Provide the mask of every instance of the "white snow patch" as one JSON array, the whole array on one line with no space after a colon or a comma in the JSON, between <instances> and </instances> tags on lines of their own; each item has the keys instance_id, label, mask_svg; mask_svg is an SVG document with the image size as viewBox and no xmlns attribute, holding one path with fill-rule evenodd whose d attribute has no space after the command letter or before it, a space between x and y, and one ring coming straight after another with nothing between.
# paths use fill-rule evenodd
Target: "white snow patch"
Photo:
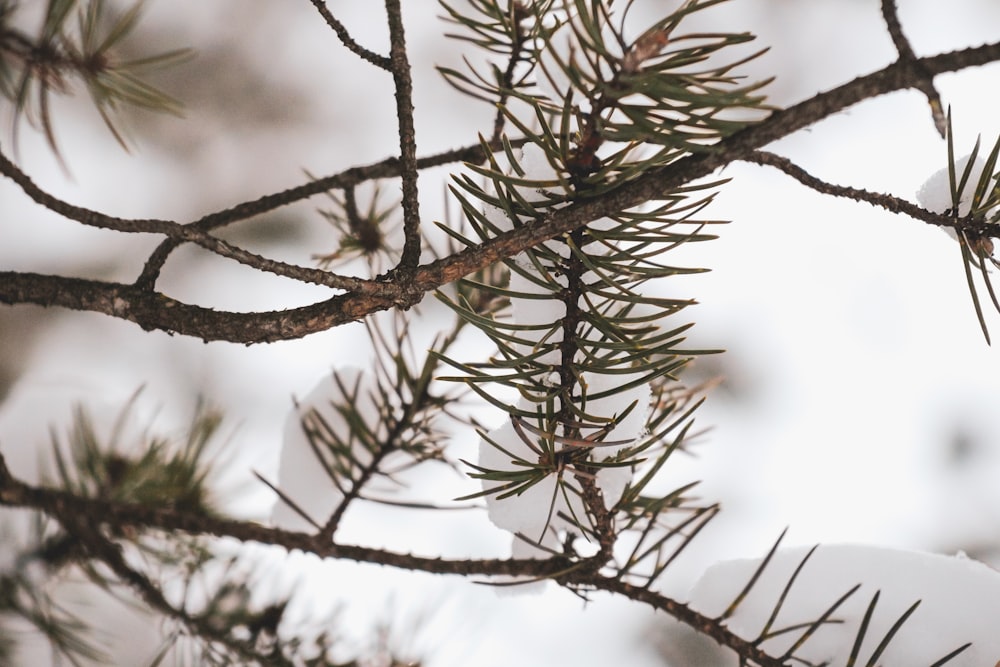
<instances>
[{"instance_id":1,"label":"white snow patch","mask_svg":"<svg viewBox=\"0 0 1000 667\"><path fill-rule=\"evenodd\" d=\"M922 185L917 194L917 201L927 210L937 213L944 213L954 207L949 174L947 167L936 172ZM961 217L969 214L971 206L971 200L985 167L985 162L978 156L971 169L971 172L959 196L958 215ZM956 187L971 158L971 154L958 159L955 165Z\"/></svg>"},{"instance_id":2,"label":"white snow patch","mask_svg":"<svg viewBox=\"0 0 1000 667\"><path fill-rule=\"evenodd\" d=\"M570 516L582 521L587 517L572 473L572 469L558 473L554 472L517 495L500 499L497 491L502 485L501 481L483 480L484 491L492 492L486 498L489 518L499 528L522 535L544 547L557 550L561 534L567 531L578 532ZM611 419L623 414L631 407L631 411L608 433L604 440L627 443L594 447L593 460L602 461L614 456L643 434L651 400L651 390L646 383L616 394L587 401L588 415ZM479 466L494 471L525 471L539 460L539 453L515 429L509 419L501 426L489 432L480 444ZM597 485L601 488L605 504L609 508L619 501L633 474L630 466L604 468L596 474ZM584 375L592 393L603 389L613 380L612 376L590 376ZM525 436L532 442L537 436L525 430ZM527 409L528 403L522 400L517 407ZM515 537L515 544L524 540Z\"/></svg>"},{"instance_id":3,"label":"white snow patch","mask_svg":"<svg viewBox=\"0 0 1000 667\"><path fill-rule=\"evenodd\" d=\"M970 641L973 645L947 663L948 667L989 667L1000 661L1000 635L997 631L997 620L1000 616L1000 573L979 562L967 558L859 545L825 545L818 547L793 584L770 631L816 620L839 598L858 583L862 585L833 615L841 622L824 625L795 652L796 657L818 664L846 665L866 609L877 591L881 593L859 655L859 664L864 664L893 624L915 602L921 602L890 643L877 664L888 666L930 665ZM756 640L790 578L809 550L803 547L779 550L733 616L726 621L727 627L745 640ZM719 617L752 577L762 559L724 561L710 567L690 592L690 607L710 617ZM760 644L771 655L781 655L802 633L795 631L776 635Z\"/></svg>"},{"instance_id":4,"label":"white snow patch","mask_svg":"<svg viewBox=\"0 0 1000 667\"><path fill-rule=\"evenodd\" d=\"M295 406L286 419L277 487L292 500L314 520L322 525L344 497L336 487L327 470L331 457L330 450L324 451L321 441L316 443L326 465L317 458L317 453L306 434L303 421L311 428L329 433L323 439L350 442L350 427L337 406L351 403L366 420L377 415L378 410L368 390L371 379L357 368L344 368L325 376L309 394ZM313 526L283 500L277 499L272 514L272 525L288 530L313 530ZM354 458L363 462L371 454L365 450L353 451ZM357 400L350 399L356 394Z\"/></svg>"}]
</instances>

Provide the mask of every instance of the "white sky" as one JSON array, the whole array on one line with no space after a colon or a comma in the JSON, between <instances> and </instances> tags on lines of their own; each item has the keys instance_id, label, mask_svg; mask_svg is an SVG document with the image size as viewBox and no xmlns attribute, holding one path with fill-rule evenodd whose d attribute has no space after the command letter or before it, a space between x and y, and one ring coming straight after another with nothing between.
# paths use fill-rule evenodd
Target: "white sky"
<instances>
[{"instance_id":1,"label":"white sky","mask_svg":"<svg viewBox=\"0 0 1000 667\"><path fill-rule=\"evenodd\" d=\"M712 428L694 459L683 459L669 472L676 481L704 479L703 494L726 508L714 527L696 542L671 585L683 590L710 558L760 555L787 525L787 544L854 542L951 552L964 545L995 544L1000 502L1000 429L998 357L982 340L965 284L958 248L945 234L912 220L811 193L778 172L735 164L724 173L734 179L707 213L732 222L718 241L685 250L684 261L713 267L713 273L668 281L666 293L697 297L692 347L727 347L721 367L730 372L738 400L719 390L697 419ZM149 3L149 19L178 26L205 57L240 33L253 58L277 73L261 83L260 108L289 117L283 125L254 131L253 114L238 106L230 124L190 103L186 121L157 121L164 144L141 138L133 156L120 151L92 114L59 116L57 126L74 177L65 179L42 141L30 131L21 134L21 164L44 188L72 202L122 216L174 217L183 220L303 181L303 168L319 175L382 158L393 152L392 116L390 83L351 63L304 1L297 9L255 0L241 3ZM182 423L194 402L191 386L223 406L231 420L232 439L246 455L245 465L226 470L227 483L251 487L250 469L273 474L291 395L304 396L353 345L364 332L357 325L291 342L251 348L152 334L99 315L49 311L41 314L52 322L24 352L28 369L0 409L0 446L15 472L31 476L51 424L65 425L76 401L110 417L138 386L145 385L140 408L168 429ZM578 599L551 588L544 597L498 598L485 586L339 564L332 569L369 587L351 623L364 629L385 610L387 596L403 616L434 607L426 645L440 645L440 665L473 652L472 664L499 665L530 655L529 664L603 664L628 651L635 665L654 664L637 621L602 643L567 641L566 631L585 637L639 611L602 598L583 613ZM888 64L893 54L875 2L736 0L713 11L711 29L752 30L770 50L753 68L752 76L780 75L769 91L775 104L788 104ZM916 93L902 93L864 103L772 147L826 180L912 198L924 179L945 164L945 145L932 128L926 104ZM133 276L153 241L96 233L37 210L6 180L0 190L1 222L0 265L14 269L87 273L121 280ZM430 66L459 63L432 11L411 8L420 154L466 145L491 125L492 111L457 98ZM178 296L229 308L280 307L321 298L324 292L251 277L225 263L210 263L194 252L168 266L162 286ZM900 16L920 55L996 40L1000 11L990 0L938 3L900 0ZM460 520L463 529L412 527L419 521L357 512L350 530L363 541L376 540L388 525L394 541L427 552L502 554L510 540L481 517ZM995 65L938 80L945 101L954 110L957 151L967 153L979 132L989 143L1000 131L992 100L1000 70ZM313 213L318 200L290 211L288 224L313 225L301 244L279 246L281 258L306 263L332 239ZM382 47L381 23L362 14L362 4L331 3L366 45ZM969 434L976 457L969 465L950 465L947 443L957 429ZM250 493L235 511L261 518L270 510L267 493ZM436 184L422 191L425 215L440 218L442 192ZM317 82L311 104L267 97ZM181 158L168 144L187 143L198 147ZM489 620L472 624L472 609ZM989 321L1000 338L1000 317ZM458 639L445 628L458 622Z\"/></svg>"}]
</instances>

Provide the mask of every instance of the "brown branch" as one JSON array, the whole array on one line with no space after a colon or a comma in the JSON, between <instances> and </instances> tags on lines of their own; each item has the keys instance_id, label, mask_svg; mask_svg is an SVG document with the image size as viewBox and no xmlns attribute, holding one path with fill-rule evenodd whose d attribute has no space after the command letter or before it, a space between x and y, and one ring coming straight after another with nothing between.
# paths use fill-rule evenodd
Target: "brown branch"
<instances>
[{"instance_id":1,"label":"brown branch","mask_svg":"<svg viewBox=\"0 0 1000 667\"><path fill-rule=\"evenodd\" d=\"M184 303L140 286L32 273L0 272L0 303L12 304L26 303L97 312L135 323L146 330L159 330L198 337L206 341L217 340L246 343L263 343L297 338L362 318L374 311L413 304L374 295L349 294L301 307L278 311L252 312L227 312Z\"/></svg>"},{"instance_id":2,"label":"brown branch","mask_svg":"<svg viewBox=\"0 0 1000 667\"><path fill-rule=\"evenodd\" d=\"M337 35L342 44L350 51L364 60L384 70L390 70L390 59L384 56L375 53L363 47L353 39L343 24L333 16L326 5L325 0L310 0L327 24Z\"/></svg>"},{"instance_id":3,"label":"brown branch","mask_svg":"<svg viewBox=\"0 0 1000 667\"><path fill-rule=\"evenodd\" d=\"M616 578L597 574L594 567L580 567L588 561L574 562L558 556L546 559L457 559L431 558L359 546L334 544L323 534L312 535L266 527L256 523L193 514L165 507L156 507L80 497L64 491L27 485L12 477L0 455L0 505L35 509L55 517L68 529L82 537L89 531L88 546L94 550L93 531L80 526L93 526L94 520L118 528L148 528L199 535L233 538L242 542L254 542L312 553L322 558L349 560L435 574L551 578L562 585L602 590L645 603L696 629L763 667L782 667L783 663L728 630L719 620L706 617L684 604L646 588L633 585ZM106 544L95 553L121 577L149 597L153 607L162 610L166 602L153 585L147 587L124 562L114 545Z\"/></svg>"},{"instance_id":4,"label":"brown branch","mask_svg":"<svg viewBox=\"0 0 1000 667\"><path fill-rule=\"evenodd\" d=\"M410 280L378 282L377 294L346 293L326 301L291 310L260 313L232 313L193 306L130 286L31 274L0 273L0 302L56 305L79 310L92 310L132 321L147 329L161 329L212 340L252 343L302 337L394 306L407 307L419 301L423 294L588 222L658 198L681 186L708 175L726 164L752 156L754 151L866 99L915 86L925 70L933 76L1000 60L1000 41L921 59L912 63L900 61L778 112L718 143L708 151L647 172L599 198L578 202L553 212L542 219L418 268ZM221 212L210 223L227 224L260 208L268 210L280 199L299 199L308 185Z\"/></svg>"},{"instance_id":5,"label":"brown branch","mask_svg":"<svg viewBox=\"0 0 1000 667\"><path fill-rule=\"evenodd\" d=\"M340 173L320 178L280 192L262 196L256 199L206 215L188 225L206 231L230 225L334 189L346 189L367 181L400 176L401 170L399 158L392 157L369 165L350 168ZM486 149L482 144L478 144L417 159L417 168L421 170L458 162L482 163L486 158ZM163 242L151 255L135 284L151 290L168 256L182 243L169 238ZM502 150L502 146L498 141L488 145L489 150Z\"/></svg>"},{"instance_id":6,"label":"brown branch","mask_svg":"<svg viewBox=\"0 0 1000 667\"><path fill-rule=\"evenodd\" d=\"M234 246L207 233L211 230L259 215L306 198L337 188L348 188L368 180L400 176L399 159L392 158L370 165L355 168L207 215L189 224L157 219L121 218L71 204L52 195L41 188L0 151L0 172L18 185L24 193L37 203L66 218L91 227L127 233L146 233L163 235L169 237L152 255L135 284L146 289L152 288L163 264L171 252L183 243L194 243L220 256L233 259L253 268L303 282L364 293L373 290L371 281L272 260ZM417 170L458 162L481 163L485 158L486 150L481 144L417 159ZM495 151L501 147L499 141L488 146Z\"/></svg>"},{"instance_id":7,"label":"brown branch","mask_svg":"<svg viewBox=\"0 0 1000 667\"><path fill-rule=\"evenodd\" d=\"M776 168L810 188L822 194L862 201L895 213L902 213L931 225L973 231L978 235L994 238L1000 238L1000 224L994 223L976 222L974 228L970 228L965 220L948 215L929 211L907 200L890 195L847 186L841 186L824 181L810 174L787 158L765 151L756 151L744 160L748 162Z\"/></svg>"},{"instance_id":8,"label":"brown branch","mask_svg":"<svg viewBox=\"0 0 1000 667\"><path fill-rule=\"evenodd\" d=\"M420 262L421 243L418 188L418 172L416 156L416 133L414 125L413 90L409 62L406 49L405 37L400 0L385 0L390 36L390 60L395 89L396 111L400 151L404 243L397 269L401 269L399 276L404 280L410 277Z\"/></svg>"},{"instance_id":9,"label":"brown branch","mask_svg":"<svg viewBox=\"0 0 1000 667\"><path fill-rule=\"evenodd\" d=\"M68 508L64 512L54 515L73 540L82 546L85 557L94 558L102 562L125 584L130 588L153 610L181 622L198 636L223 645L249 661L267 661L262 663L291 667L293 663L278 654L264 656L249 643L235 639L224 631L187 612L183 607L176 607L167 600L161 589L144 574L128 564L119 545L101 533L100 522L95 522L92 517Z\"/></svg>"},{"instance_id":10,"label":"brown branch","mask_svg":"<svg viewBox=\"0 0 1000 667\"><path fill-rule=\"evenodd\" d=\"M570 573L561 580L591 587L620 595L634 601L645 603L667 614L737 653L742 659L749 660L759 667L787 667L787 663L766 653L755 644L740 637L727 629L720 620L707 617L682 603L644 587L635 586L616 578L598 576L585 578L575 573Z\"/></svg>"},{"instance_id":11,"label":"brown branch","mask_svg":"<svg viewBox=\"0 0 1000 667\"><path fill-rule=\"evenodd\" d=\"M899 19L895 0L882 0L881 5L883 18L900 59L905 62L916 63L918 59L909 41L904 34ZM925 71L923 77L917 81L915 87L927 97L935 126L941 136L946 137L947 124L940 95L934 84L933 75Z\"/></svg>"},{"instance_id":12,"label":"brown branch","mask_svg":"<svg viewBox=\"0 0 1000 667\"><path fill-rule=\"evenodd\" d=\"M385 565L403 569L438 574L462 575L548 577L572 569L576 564L560 557L544 560L506 559L461 559L432 558L360 546L336 544L315 535L272 528L257 523L208 516L181 511L164 506L157 507L82 497L64 491L31 486L9 476L0 474L0 505L35 509L55 517L82 516L116 527L145 528L217 537L228 537L244 542L253 542L316 554L320 557Z\"/></svg>"},{"instance_id":13,"label":"brown branch","mask_svg":"<svg viewBox=\"0 0 1000 667\"><path fill-rule=\"evenodd\" d=\"M508 10L513 30L510 55L501 79L500 94L496 103L497 109L495 116L491 141L496 143L501 140L505 123L505 108L514 86L514 73L517 66L523 59L523 50L526 43L526 36L525 31L521 26L522 22L527 19L529 15L527 9L518 2L512 2ZM536 13L535 20L540 20Z\"/></svg>"},{"instance_id":14,"label":"brown branch","mask_svg":"<svg viewBox=\"0 0 1000 667\"><path fill-rule=\"evenodd\" d=\"M916 55L909 41L903 33L899 18L895 0L881 0L881 7L883 18L886 24L887 29L900 57L905 60L911 61L916 59Z\"/></svg>"},{"instance_id":15,"label":"brown branch","mask_svg":"<svg viewBox=\"0 0 1000 667\"><path fill-rule=\"evenodd\" d=\"M183 225L169 220L149 219L127 219L108 215L70 204L44 191L0 151L0 172L16 183L29 198L48 209L65 217L91 227L127 233L145 233L165 235L175 242L191 242L221 257L229 258L258 270L304 282L340 289L358 291L363 293L370 290L371 281L276 261L245 250L213 236L193 225Z\"/></svg>"}]
</instances>

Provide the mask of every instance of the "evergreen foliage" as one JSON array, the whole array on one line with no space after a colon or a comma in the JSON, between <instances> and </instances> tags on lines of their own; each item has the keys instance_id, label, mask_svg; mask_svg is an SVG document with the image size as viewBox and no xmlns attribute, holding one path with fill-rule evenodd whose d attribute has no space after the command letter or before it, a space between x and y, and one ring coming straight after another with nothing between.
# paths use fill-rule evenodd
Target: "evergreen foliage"
<instances>
[{"instance_id":1,"label":"evergreen foliage","mask_svg":"<svg viewBox=\"0 0 1000 667\"><path fill-rule=\"evenodd\" d=\"M977 278L1000 311L989 273L1000 219L999 140L978 167L979 145L964 163L956 159L948 117L948 210L929 211L897 198L825 183L764 147L861 100L907 87L927 94L935 124L942 114L934 76L1000 60L999 43L918 59L904 39L892 0L881 3L900 60L884 69L784 110L769 106L767 80L746 79L741 68L761 54L749 33L703 33L688 28L694 16L727 0L661 2L662 17L642 26L634 0L442 0L443 31L463 45L465 66L438 68L458 97L496 109L492 126L459 150L418 158L412 108L413 87L400 1L385 0L390 51L380 55L359 43L324 0L311 0L320 17L352 55L393 76L400 153L190 221L121 218L75 206L43 190L8 156L0 155L0 171L41 207L87 226L161 237L132 284L6 270L0 274L0 301L103 312L150 329L236 343L284 341L363 319L374 359L369 369L348 358L291 412L278 479L257 475L279 498L272 526L228 517L215 476L221 461L237 466L235 454L216 443L221 415L202 405L181 437L129 433L127 415L105 436L81 407L67 435L53 434L51 477L37 484L24 481L0 459L0 505L31 511L30 531L11 524L3 548L14 554L0 570L0 662L14 659L18 638L6 621L25 619L72 665L112 660L87 622L62 608L45 582L78 576L164 620L164 642L151 664L403 665L388 645L350 655L332 617L317 633L290 626L287 595L262 603L254 593L270 574L233 545L253 543L411 570L465 576L515 588L547 580L587 598L601 590L649 604L735 652L740 665L802 664L797 651L835 618L850 589L809 625L778 626L783 594L759 637L741 637L726 624L768 566L770 555L722 616L710 618L659 591L670 566L720 510L688 483L664 491L660 476L695 435L694 415L710 386L689 384L683 371L693 357L716 353L687 345L689 296L673 296L671 278L708 269L678 265L677 249L716 238L709 204L726 183L717 170L735 161L758 162L783 170L815 190L898 210L956 233L978 320L989 340ZM148 72L194 57L184 48L130 58L143 4L118 7L104 0L48 0L37 29L25 27L21 0L0 0L0 93L14 120L14 137L32 125L62 162L51 99L82 87L119 145L128 144L119 113L129 107L179 114L179 101L146 81ZM512 534L512 558L437 558L343 542L342 519L350 509L368 503L397 510L470 508ZM161 271L176 249L190 243L256 271L330 288L332 296L307 306L252 314L190 304L157 290ZM318 217L338 234L333 251L312 253L317 266L302 266L257 254L219 236L223 229L315 195L327 197ZM420 218L417 187L426 169L448 166L447 193L461 217L435 226ZM902 613L864 664L861 655L880 596L875 595L853 637L850 664L874 665L919 603ZM445 471L467 491L455 499L412 483L424 470ZM413 341L443 303L449 316L426 347ZM784 655L768 654L762 643L787 632L798 638ZM453 455L453 442L480 439L477 461ZM489 341L493 354L469 359L459 340ZM481 422L486 407L502 415L494 428ZM933 665L947 664L967 647L957 647ZM788 580L790 590L809 556Z\"/></svg>"}]
</instances>

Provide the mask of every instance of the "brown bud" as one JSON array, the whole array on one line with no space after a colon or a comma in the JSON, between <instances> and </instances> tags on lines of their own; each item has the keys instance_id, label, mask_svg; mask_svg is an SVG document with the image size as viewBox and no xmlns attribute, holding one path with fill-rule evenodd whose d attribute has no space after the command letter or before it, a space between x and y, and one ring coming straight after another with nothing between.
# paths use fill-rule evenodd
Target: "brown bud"
<instances>
[{"instance_id":1,"label":"brown bud","mask_svg":"<svg viewBox=\"0 0 1000 667\"><path fill-rule=\"evenodd\" d=\"M646 32L632 45L622 60L622 71L629 73L636 72L644 61L659 54L669 41L666 31L659 29L655 29Z\"/></svg>"}]
</instances>

